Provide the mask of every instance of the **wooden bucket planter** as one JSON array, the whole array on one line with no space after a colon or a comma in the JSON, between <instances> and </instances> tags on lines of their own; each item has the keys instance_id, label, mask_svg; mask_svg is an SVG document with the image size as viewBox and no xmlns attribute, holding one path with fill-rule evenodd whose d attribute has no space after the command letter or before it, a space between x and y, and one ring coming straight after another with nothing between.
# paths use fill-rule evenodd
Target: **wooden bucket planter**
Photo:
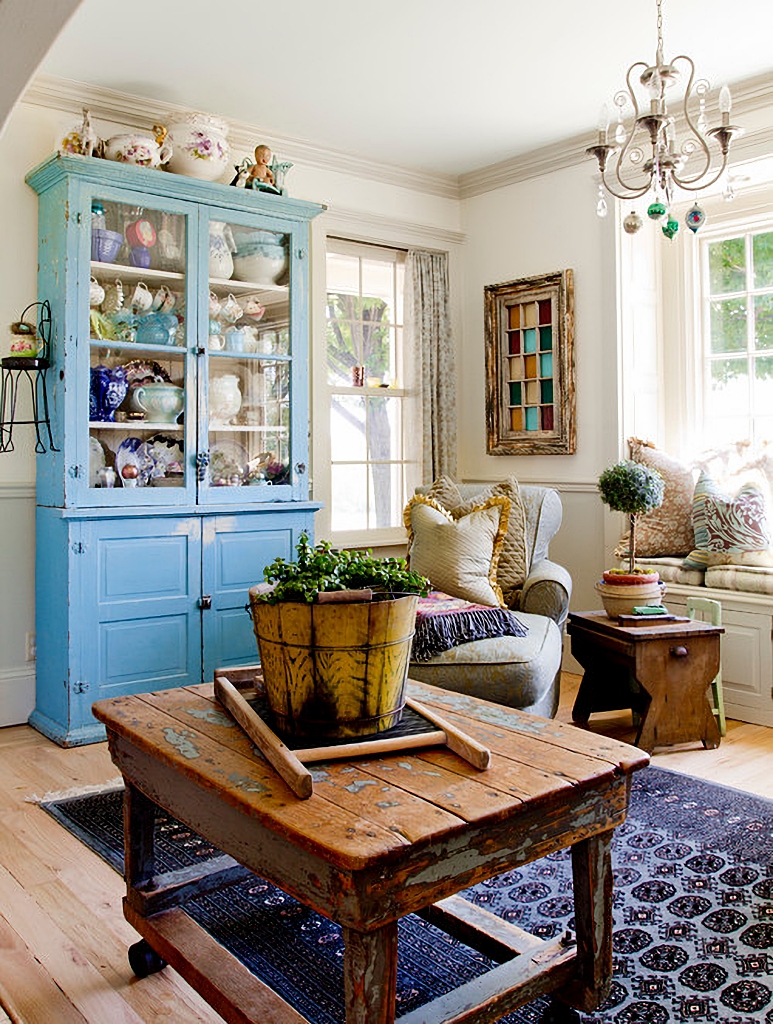
<instances>
[{"instance_id":1,"label":"wooden bucket planter","mask_svg":"<svg viewBox=\"0 0 773 1024\"><path fill-rule=\"evenodd\" d=\"M258 599L258 587L250 588L250 605L268 702L277 730L294 736L347 739L382 732L398 723L402 715L418 598L414 595L347 603L312 603L284 601L273 605Z\"/></svg>"}]
</instances>

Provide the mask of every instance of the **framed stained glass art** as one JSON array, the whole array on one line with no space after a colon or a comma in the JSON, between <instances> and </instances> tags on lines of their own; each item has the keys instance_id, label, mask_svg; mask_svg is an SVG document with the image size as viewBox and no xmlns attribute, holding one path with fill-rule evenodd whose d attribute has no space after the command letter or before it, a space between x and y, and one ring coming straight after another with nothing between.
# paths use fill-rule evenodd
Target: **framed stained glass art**
<instances>
[{"instance_id":1,"label":"framed stained glass art","mask_svg":"<svg viewBox=\"0 0 773 1024\"><path fill-rule=\"evenodd\" d=\"M572 269L560 272L488 286L484 289L485 309L487 450L490 455L573 454L576 448L574 360L574 290Z\"/></svg>"}]
</instances>

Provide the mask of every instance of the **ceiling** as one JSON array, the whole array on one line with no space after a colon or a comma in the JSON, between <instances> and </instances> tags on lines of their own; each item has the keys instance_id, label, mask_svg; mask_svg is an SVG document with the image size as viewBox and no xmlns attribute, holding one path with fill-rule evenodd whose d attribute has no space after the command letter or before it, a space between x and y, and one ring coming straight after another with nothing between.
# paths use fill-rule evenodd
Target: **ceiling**
<instances>
[{"instance_id":1,"label":"ceiling","mask_svg":"<svg viewBox=\"0 0 773 1024\"><path fill-rule=\"evenodd\" d=\"M550 0L542 3L522 0L284 0L273 3L236 0L84 0L44 60L40 72L211 113L258 127L267 140L293 138L398 166L458 176L595 128L601 107L623 84L628 65L655 57L656 0ZM695 60L699 76L709 79L715 92L725 82L734 83L772 70L773 1L761 0L663 0L665 58L687 53Z\"/></svg>"}]
</instances>

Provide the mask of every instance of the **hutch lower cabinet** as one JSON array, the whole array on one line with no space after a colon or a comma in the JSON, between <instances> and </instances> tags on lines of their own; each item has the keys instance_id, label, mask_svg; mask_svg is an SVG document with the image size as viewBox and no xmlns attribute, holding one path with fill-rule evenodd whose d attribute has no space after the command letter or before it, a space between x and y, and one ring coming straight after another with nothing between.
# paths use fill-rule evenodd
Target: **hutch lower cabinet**
<instances>
[{"instance_id":1,"label":"hutch lower cabinet","mask_svg":"<svg viewBox=\"0 0 773 1024\"><path fill-rule=\"evenodd\" d=\"M39 201L38 298L51 306L49 401L54 450L37 455L36 593L37 679L32 725L64 747L104 739L105 732L90 713L93 702L105 698L210 681L216 668L254 663L258 652L246 606L249 587L263 580L263 568L277 557L291 558L302 531L313 537L313 513L308 484L309 375L308 274L309 221L323 208L300 200L92 157L56 154L26 176Z\"/></svg>"},{"instance_id":2,"label":"hutch lower cabinet","mask_svg":"<svg viewBox=\"0 0 773 1024\"><path fill-rule=\"evenodd\" d=\"M263 580L262 568L276 557L291 558L302 531L312 534L314 505L288 512L225 513L197 516L152 515L141 518L65 516L57 509L37 509L37 620L44 642L38 645L36 706L29 723L63 747L104 740L105 729L91 714L92 703L103 698L195 684L212 679L216 668L255 663L258 653L246 599L249 587Z\"/></svg>"}]
</instances>

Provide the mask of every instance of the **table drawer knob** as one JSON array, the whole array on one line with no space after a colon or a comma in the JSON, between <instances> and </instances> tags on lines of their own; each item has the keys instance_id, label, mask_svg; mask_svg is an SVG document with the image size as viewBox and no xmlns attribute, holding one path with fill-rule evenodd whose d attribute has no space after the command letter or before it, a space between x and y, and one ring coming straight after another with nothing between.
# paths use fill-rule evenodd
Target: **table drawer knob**
<instances>
[{"instance_id":1,"label":"table drawer knob","mask_svg":"<svg viewBox=\"0 0 773 1024\"><path fill-rule=\"evenodd\" d=\"M688 656L689 652L688 648L684 646L671 647L670 652L673 657L679 658L683 658Z\"/></svg>"}]
</instances>

